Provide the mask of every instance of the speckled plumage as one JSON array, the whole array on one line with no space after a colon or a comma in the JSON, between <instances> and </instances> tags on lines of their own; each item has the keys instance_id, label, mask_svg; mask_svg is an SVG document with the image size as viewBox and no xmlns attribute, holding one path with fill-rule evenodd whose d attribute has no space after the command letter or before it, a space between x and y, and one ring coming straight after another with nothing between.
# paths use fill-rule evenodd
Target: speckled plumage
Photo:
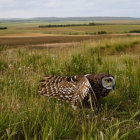
<instances>
[{"instance_id":1,"label":"speckled plumage","mask_svg":"<svg viewBox=\"0 0 140 140\"><path fill-rule=\"evenodd\" d=\"M97 100L102 96L107 96L110 91L110 90L105 89L102 85L102 83L101 81L103 77L113 77L111 74L103 73L99 74L92 75L92 74L83 75L69 76L71 77L64 76L66 77L58 76L46 76L39 82L41 82L41 86L39 90L39 95L42 95L50 97L55 97L59 99L70 103L75 106L78 106L81 102L85 104L85 105L89 105L89 96L91 95L92 102L96 103L95 102L97 98Z\"/></svg>"}]
</instances>

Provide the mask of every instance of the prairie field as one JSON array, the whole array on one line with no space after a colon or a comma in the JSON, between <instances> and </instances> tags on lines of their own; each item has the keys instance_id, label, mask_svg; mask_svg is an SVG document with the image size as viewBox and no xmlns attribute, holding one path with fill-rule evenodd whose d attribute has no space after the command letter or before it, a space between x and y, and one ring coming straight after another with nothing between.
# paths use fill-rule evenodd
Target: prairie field
<instances>
[{"instance_id":1,"label":"prairie field","mask_svg":"<svg viewBox=\"0 0 140 140\"><path fill-rule=\"evenodd\" d=\"M37 37L14 37L7 31L3 32L0 38L0 140L70 140L136 140L140 139L140 35L111 35L80 36L63 36L61 35ZM110 92L108 96L99 100L97 105L94 110L87 108L78 108L77 110L73 110L70 104L59 101L53 98L41 97L38 95L38 91L40 83L39 82L42 76L47 75L58 75L65 76L91 73L92 74L103 72L110 73L116 77L116 86L115 90ZM71 27L81 31L81 28ZM5 34L10 35L10 37L6 37ZM116 29L113 26L114 34ZM16 30L14 34L18 34Z\"/></svg>"},{"instance_id":2,"label":"prairie field","mask_svg":"<svg viewBox=\"0 0 140 140\"><path fill-rule=\"evenodd\" d=\"M32 22L34 21L28 22L0 22L0 27L6 26L7 28L7 30L0 30L0 36L7 36L12 35L19 36L28 34L28 35L33 33L35 34L39 34L48 35L46 34L53 35L94 35L101 31L105 31L108 34L116 34L129 33L130 31L137 30L139 31L140 29L140 22L139 20L134 22L130 21L125 22L121 21L111 21L108 23L101 21L103 22L93 22L96 24L93 26L82 26L64 27L58 27L48 28L50 27L43 28L39 28L39 26L46 25L57 25L78 24L87 24L91 22L81 22L77 21L73 22Z\"/></svg>"}]
</instances>

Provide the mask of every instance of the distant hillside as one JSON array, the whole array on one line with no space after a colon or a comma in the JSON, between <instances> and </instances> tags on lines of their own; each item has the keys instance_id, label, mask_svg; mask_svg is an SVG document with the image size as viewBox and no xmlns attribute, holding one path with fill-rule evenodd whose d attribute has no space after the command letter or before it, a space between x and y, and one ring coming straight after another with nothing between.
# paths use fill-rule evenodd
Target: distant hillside
<instances>
[{"instance_id":1,"label":"distant hillside","mask_svg":"<svg viewBox=\"0 0 140 140\"><path fill-rule=\"evenodd\" d=\"M38 17L34 18L7 18L3 19L5 18L0 18L0 21L8 21L12 22L21 21L46 21L50 22L59 21L103 21L118 20L140 20L140 18L126 17L62 17L64 18L60 17Z\"/></svg>"}]
</instances>

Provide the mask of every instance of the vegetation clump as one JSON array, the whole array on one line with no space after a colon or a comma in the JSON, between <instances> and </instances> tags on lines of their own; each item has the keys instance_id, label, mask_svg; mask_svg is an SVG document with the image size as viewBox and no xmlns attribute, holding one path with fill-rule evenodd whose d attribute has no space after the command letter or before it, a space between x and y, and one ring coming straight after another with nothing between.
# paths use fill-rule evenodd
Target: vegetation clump
<instances>
[{"instance_id":1,"label":"vegetation clump","mask_svg":"<svg viewBox=\"0 0 140 140\"><path fill-rule=\"evenodd\" d=\"M0 27L0 30L6 30L8 28L6 27Z\"/></svg>"},{"instance_id":2,"label":"vegetation clump","mask_svg":"<svg viewBox=\"0 0 140 140\"><path fill-rule=\"evenodd\" d=\"M78 26L92 26L96 25L96 24L92 22L93 23L83 24L56 24L58 25L54 24L44 25L40 25L37 27L42 28L46 28L59 27L65 27Z\"/></svg>"},{"instance_id":3,"label":"vegetation clump","mask_svg":"<svg viewBox=\"0 0 140 140\"><path fill-rule=\"evenodd\" d=\"M140 33L140 30L132 30L130 31L128 32L130 33Z\"/></svg>"},{"instance_id":4,"label":"vegetation clump","mask_svg":"<svg viewBox=\"0 0 140 140\"><path fill-rule=\"evenodd\" d=\"M98 34L107 34L107 32L105 31L99 31Z\"/></svg>"}]
</instances>

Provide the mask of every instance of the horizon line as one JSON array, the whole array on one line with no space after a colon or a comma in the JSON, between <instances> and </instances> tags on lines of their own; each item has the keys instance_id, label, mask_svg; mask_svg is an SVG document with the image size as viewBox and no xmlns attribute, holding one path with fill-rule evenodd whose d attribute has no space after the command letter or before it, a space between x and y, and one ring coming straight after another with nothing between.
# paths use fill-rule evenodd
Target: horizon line
<instances>
[{"instance_id":1,"label":"horizon line","mask_svg":"<svg viewBox=\"0 0 140 140\"><path fill-rule=\"evenodd\" d=\"M27 19L40 18L140 18L140 17L125 16L41 16L39 17L4 17L6 18L0 17L0 19Z\"/></svg>"}]
</instances>

